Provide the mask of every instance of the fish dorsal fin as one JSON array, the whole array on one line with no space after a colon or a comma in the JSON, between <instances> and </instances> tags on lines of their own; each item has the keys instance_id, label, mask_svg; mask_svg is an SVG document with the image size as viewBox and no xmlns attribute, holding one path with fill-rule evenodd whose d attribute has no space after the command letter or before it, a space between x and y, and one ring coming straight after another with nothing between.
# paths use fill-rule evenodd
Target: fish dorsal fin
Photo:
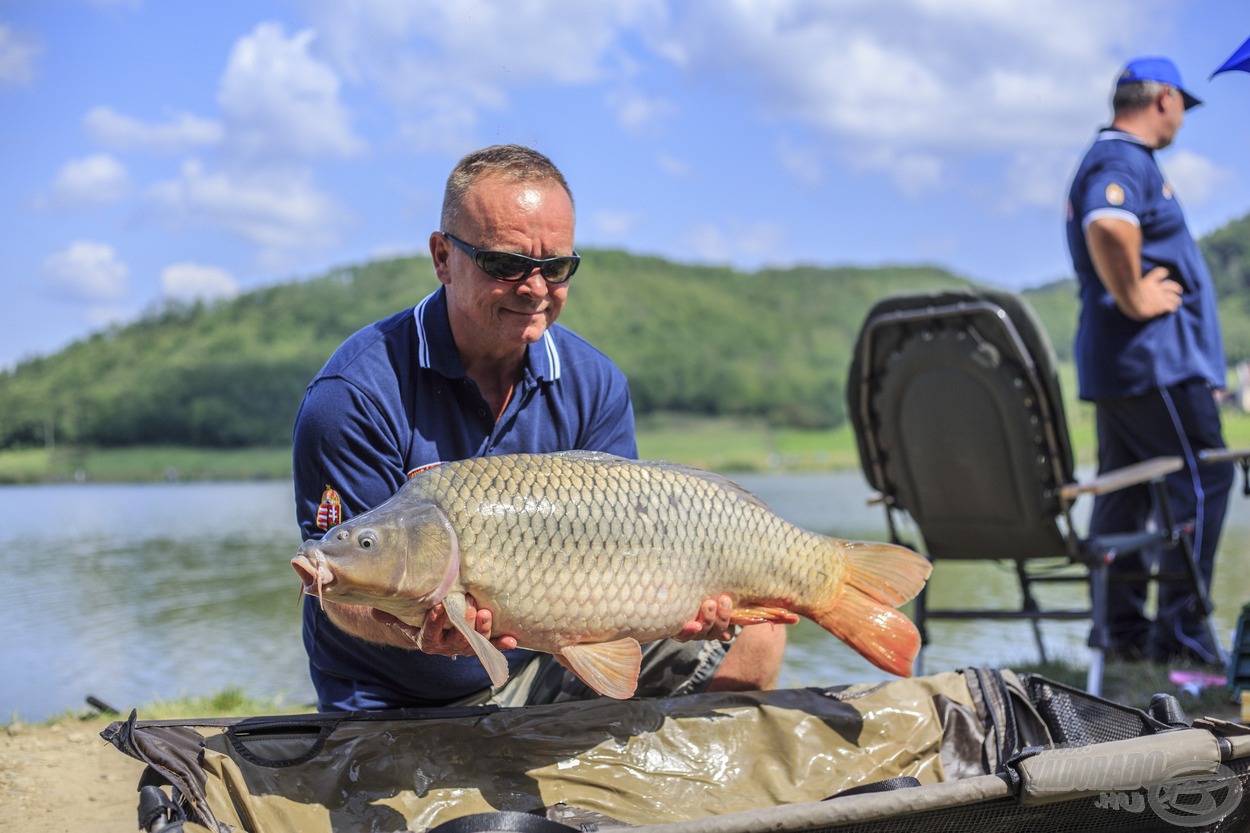
<instances>
[{"instance_id":1,"label":"fish dorsal fin","mask_svg":"<svg viewBox=\"0 0 1250 833\"><path fill-rule=\"evenodd\" d=\"M655 469L662 472L697 478L714 485L735 497L756 506L767 509L771 508L757 496L725 476L684 464L663 460L633 460L602 452L586 451L557 452L552 455L575 460L607 464L624 464Z\"/></svg>"},{"instance_id":2,"label":"fish dorsal fin","mask_svg":"<svg viewBox=\"0 0 1250 833\"><path fill-rule=\"evenodd\" d=\"M442 600L450 622L466 638L486 670L493 686L501 686L507 681L509 674L508 664L502 652L490 643L488 639L478 632L466 621L467 603L463 592L450 592Z\"/></svg>"},{"instance_id":3,"label":"fish dorsal fin","mask_svg":"<svg viewBox=\"0 0 1250 833\"><path fill-rule=\"evenodd\" d=\"M732 480L720 474L691 466L674 462L661 460L637 461L638 465L654 468L666 472L693 477L705 481L722 489L737 498L753 505L766 509L771 509L760 498Z\"/></svg>"},{"instance_id":4,"label":"fish dorsal fin","mask_svg":"<svg viewBox=\"0 0 1250 833\"><path fill-rule=\"evenodd\" d=\"M635 639L628 637L609 642L568 645L559 652L575 675L598 694L620 700L631 698L636 690L641 664L641 647Z\"/></svg>"}]
</instances>

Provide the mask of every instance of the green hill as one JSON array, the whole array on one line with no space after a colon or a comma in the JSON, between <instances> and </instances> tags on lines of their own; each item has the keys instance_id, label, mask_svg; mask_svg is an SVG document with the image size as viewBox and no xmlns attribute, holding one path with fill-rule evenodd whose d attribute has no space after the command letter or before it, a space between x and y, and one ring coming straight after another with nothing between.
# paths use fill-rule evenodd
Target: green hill
<instances>
[{"instance_id":1,"label":"green hill","mask_svg":"<svg viewBox=\"0 0 1250 833\"><path fill-rule=\"evenodd\" d=\"M130 325L95 334L54 355L26 361L0 375L0 451L56 444L107 447L170 445L224 448L288 444L294 414L306 383L344 337L360 327L414 303L437 286L426 257L377 261L336 270L317 278L266 287L222 303L167 306ZM941 269L919 266L864 268L802 267L746 273L723 267L693 266L611 250L587 250L562 319L612 356L629 377L639 416L669 412L762 419L775 426L827 429L845 422L844 382L855 339L866 312L876 300L893 293L966 285L970 282ZM1219 286L1230 360L1250 357L1250 221L1250 217L1223 228L1202 241ZM1075 290L1070 280L1025 292L1046 325L1061 359L1069 356L1076 315Z\"/></svg>"}]
</instances>

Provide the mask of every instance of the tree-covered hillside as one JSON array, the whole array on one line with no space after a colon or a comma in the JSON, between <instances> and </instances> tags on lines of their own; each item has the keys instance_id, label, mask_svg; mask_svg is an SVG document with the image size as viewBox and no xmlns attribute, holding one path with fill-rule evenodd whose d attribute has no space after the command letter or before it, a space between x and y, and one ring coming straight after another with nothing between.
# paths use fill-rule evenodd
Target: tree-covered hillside
<instances>
[{"instance_id":1,"label":"tree-covered hillside","mask_svg":"<svg viewBox=\"0 0 1250 833\"><path fill-rule=\"evenodd\" d=\"M426 257L377 261L335 271L314 279L263 288L223 303L164 307L133 324L93 335L54 355L26 361L0 375L0 450L55 443L100 446L171 444L222 448L286 444L304 386L342 339L360 327L414 303L437 286ZM951 273L930 267L828 268L805 267L745 273L727 268L685 265L611 250L587 250L560 323L573 327L613 357L629 377L638 413L672 412L763 418L776 425L829 428L845 421L844 382L856 335L870 306L888 294L969 284ZM1230 361L1250 357L1250 221L1247 217L1202 240L1219 289ZM1061 359L1069 356L1076 318L1075 288L1069 280L1024 293L1037 310Z\"/></svg>"}]
</instances>

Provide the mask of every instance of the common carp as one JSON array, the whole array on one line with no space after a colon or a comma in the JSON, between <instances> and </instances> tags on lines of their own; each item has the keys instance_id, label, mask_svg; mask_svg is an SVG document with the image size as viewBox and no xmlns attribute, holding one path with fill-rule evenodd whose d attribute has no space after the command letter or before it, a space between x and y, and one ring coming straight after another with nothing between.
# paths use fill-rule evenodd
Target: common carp
<instances>
[{"instance_id":1,"label":"common carp","mask_svg":"<svg viewBox=\"0 0 1250 833\"><path fill-rule=\"evenodd\" d=\"M442 601L452 624L466 637L496 687L505 683L509 671L503 654L466 622L466 593L493 614L493 634L514 634L520 647L558 655L583 682L602 695L625 700L636 690L642 643L676 635L705 599L728 593L734 601L733 623L797 622L800 615L815 621L883 670L908 677L921 640L913 623L895 608L918 593L931 571L928 561L900 546L846 541L808 531L779 518L759 498L717 474L669 462L635 461L591 451L481 457L439 464L418 473L387 501L305 543L291 562L309 594L341 603L373 607L419 627L432 606Z\"/></svg>"}]
</instances>

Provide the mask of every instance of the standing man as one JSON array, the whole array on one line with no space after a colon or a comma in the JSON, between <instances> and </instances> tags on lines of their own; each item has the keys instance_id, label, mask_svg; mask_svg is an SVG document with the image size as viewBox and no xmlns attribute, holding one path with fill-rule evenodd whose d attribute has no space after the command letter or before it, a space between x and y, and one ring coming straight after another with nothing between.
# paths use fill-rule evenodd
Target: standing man
<instances>
[{"instance_id":1,"label":"standing man","mask_svg":"<svg viewBox=\"0 0 1250 833\"><path fill-rule=\"evenodd\" d=\"M305 541L387 499L418 469L443 461L498 454L590 450L637 457L631 399L624 374L596 348L556 322L581 259L574 250L574 204L564 176L544 155L517 145L488 147L463 157L447 179L440 228L428 238L434 271L442 286L416 305L349 336L310 383L296 420L293 451L297 518ZM491 634L491 611L469 608L468 619L508 657L511 680L495 692L478 660L453 661L473 653L439 604L418 629L378 611L308 599L304 606L304 639L320 710L357 710L495 702L510 705L584 698L594 695L549 656L518 649L512 634ZM729 649L729 598L707 600L682 633L682 641L665 640L646 646L638 696L657 696L713 689L766 688L775 684L784 648L784 628L770 625L746 628Z\"/></svg>"},{"instance_id":2,"label":"standing man","mask_svg":"<svg viewBox=\"0 0 1250 833\"><path fill-rule=\"evenodd\" d=\"M1167 497L1176 520L1195 519L1194 550L1200 575L1209 586L1233 477L1233 465L1199 465L1197 451L1224 446L1215 390L1225 387L1226 366L1212 280L1175 197L1153 155L1173 142L1188 109L1202 103L1184 89L1177 67L1167 58L1145 57L1128 62L1115 83L1112 126L1102 129L1080 165L1070 189L1066 227L1068 244L1079 285L1081 308L1075 347L1080 397L1095 403L1100 473L1156 456L1181 456L1186 467L1167 478ZM1205 664L1220 662L1218 646L1212 644L1201 605L1182 583L1160 582L1155 622L1145 617L1146 582L1111 583L1109 656L1166 661L1181 658ZM1096 497L1090 533L1115 533L1141 528L1152 509L1145 485ZM1141 555L1116 559L1113 571L1143 572ZM1180 548L1167 549L1162 568L1179 569Z\"/></svg>"}]
</instances>

